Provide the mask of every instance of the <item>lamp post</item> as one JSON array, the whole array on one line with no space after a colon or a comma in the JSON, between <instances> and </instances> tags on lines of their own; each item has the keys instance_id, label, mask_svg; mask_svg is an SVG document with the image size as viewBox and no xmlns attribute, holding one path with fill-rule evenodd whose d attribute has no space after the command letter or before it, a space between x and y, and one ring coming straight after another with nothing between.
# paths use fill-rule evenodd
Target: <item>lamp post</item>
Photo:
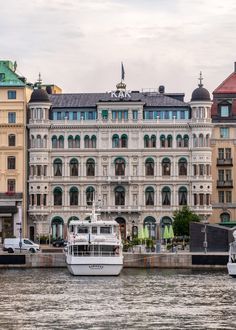
<instances>
[{"instance_id":1,"label":"lamp post","mask_svg":"<svg viewBox=\"0 0 236 330\"><path fill-rule=\"evenodd\" d=\"M19 229L19 236L20 240L19 242L20 254L22 251L22 205L20 204L17 206L18 210L18 223L16 223L20 226Z\"/></svg>"},{"instance_id":2,"label":"lamp post","mask_svg":"<svg viewBox=\"0 0 236 330\"><path fill-rule=\"evenodd\" d=\"M204 233L204 242L203 240L204 253L207 253L208 246L207 237L207 226L208 222L207 219L207 215L204 215L204 231L203 229Z\"/></svg>"}]
</instances>

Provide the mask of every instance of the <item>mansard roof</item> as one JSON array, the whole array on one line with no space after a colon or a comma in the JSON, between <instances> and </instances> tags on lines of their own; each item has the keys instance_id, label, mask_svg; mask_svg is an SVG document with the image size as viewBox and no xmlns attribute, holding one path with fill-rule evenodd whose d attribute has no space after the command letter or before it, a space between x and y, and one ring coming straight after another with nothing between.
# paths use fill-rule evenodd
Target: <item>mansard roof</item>
<instances>
[{"instance_id":1,"label":"mansard roof","mask_svg":"<svg viewBox=\"0 0 236 330\"><path fill-rule=\"evenodd\" d=\"M26 80L24 77L20 77L15 71L14 64L10 61L4 61L0 60L0 87L24 87L25 85Z\"/></svg>"},{"instance_id":2,"label":"mansard roof","mask_svg":"<svg viewBox=\"0 0 236 330\"><path fill-rule=\"evenodd\" d=\"M55 94L49 95L50 102L52 103L52 107L57 108L67 108L90 107L95 107L97 103L102 102L116 102L117 104L121 103L140 102L144 102L145 106L152 107L188 107L188 104L178 99L178 95L168 96L164 94L153 93L149 92L130 92L131 97L119 98L111 97L110 93L88 93L66 94Z\"/></svg>"},{"instance_id":3,"label":"mansard roof","mask_svg":"<svg viewBox=\"0 0 236 330\"><path fill-rule=\"evenodd\" d=\"M234 72L228 76L214 91L213 94L236 94L236 72Z\"/></svg>"}]
</instances>

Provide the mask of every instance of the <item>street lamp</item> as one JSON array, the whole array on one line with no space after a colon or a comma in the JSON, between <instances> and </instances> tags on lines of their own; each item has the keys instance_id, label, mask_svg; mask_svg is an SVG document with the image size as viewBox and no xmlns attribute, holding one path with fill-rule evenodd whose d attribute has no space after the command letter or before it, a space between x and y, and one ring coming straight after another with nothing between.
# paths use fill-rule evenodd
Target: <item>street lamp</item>
<instances>
[{"instance_id":1,"label":"street lamp","mask_svg":"<svg viewBox=\"0 0 236 330\"><path fill-rule=\"evenodd\" d=\"M16 223L20 226L19 229L19 236L20 240L19 242L20 254L22 251L22 207L20 204L17 206L18 210L18 223Z\"/></svg>"},{"instance_id":2,"label":"street lamp","mask_svg":"<svg viewBox=\"0 0 236 330\"><path fill-rule=\"evenodd\" d=\"M204 215L204 221L203 219L204 226L203 230L204 234L204 239L203 244L204 252L207 253L208 246L207 235L207 226L208 222L207 219L207 215Z\"/></svg>"}]
</instances>

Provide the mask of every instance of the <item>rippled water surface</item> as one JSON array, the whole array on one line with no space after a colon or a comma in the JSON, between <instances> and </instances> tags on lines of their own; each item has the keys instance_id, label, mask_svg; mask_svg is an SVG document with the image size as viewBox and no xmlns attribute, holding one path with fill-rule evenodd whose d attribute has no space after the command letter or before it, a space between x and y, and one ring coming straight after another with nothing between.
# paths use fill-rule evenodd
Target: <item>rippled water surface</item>
<instances>
[{"instance_id":1,"label":"rippled water surface","mask_svg":"<svg viewBox=\"0 0 236 330\"><path fill-rule=\"evenodd\" d=\"M236 279L230 278L226 272L179 270L148 270L124 269L120 277L74 277L68 273L67 269L30 269L26 270L0 270L0 281L1 285L0 300L0 330L15 329L19 330L38 329L46 329L50 330L59 329L143 329L218 329L223 330L236 329Z\"/></svg>"}]
</instances>

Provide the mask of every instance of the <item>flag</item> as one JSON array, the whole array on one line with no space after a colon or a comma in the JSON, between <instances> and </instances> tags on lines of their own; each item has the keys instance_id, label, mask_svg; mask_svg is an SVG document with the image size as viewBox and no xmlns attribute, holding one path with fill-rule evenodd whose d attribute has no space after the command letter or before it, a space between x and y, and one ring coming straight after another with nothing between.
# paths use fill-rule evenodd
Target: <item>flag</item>
<instances>
[{"instance_id":1,"label":"flag","mask_svg":"<svg viewBox=\"0 0 236 330\"><path fill-rule=\"evenodd\" d=\"M125 74L123 62L121 62L121 80L124 80L125 78Z\"/></svg>"}]
</instances>

